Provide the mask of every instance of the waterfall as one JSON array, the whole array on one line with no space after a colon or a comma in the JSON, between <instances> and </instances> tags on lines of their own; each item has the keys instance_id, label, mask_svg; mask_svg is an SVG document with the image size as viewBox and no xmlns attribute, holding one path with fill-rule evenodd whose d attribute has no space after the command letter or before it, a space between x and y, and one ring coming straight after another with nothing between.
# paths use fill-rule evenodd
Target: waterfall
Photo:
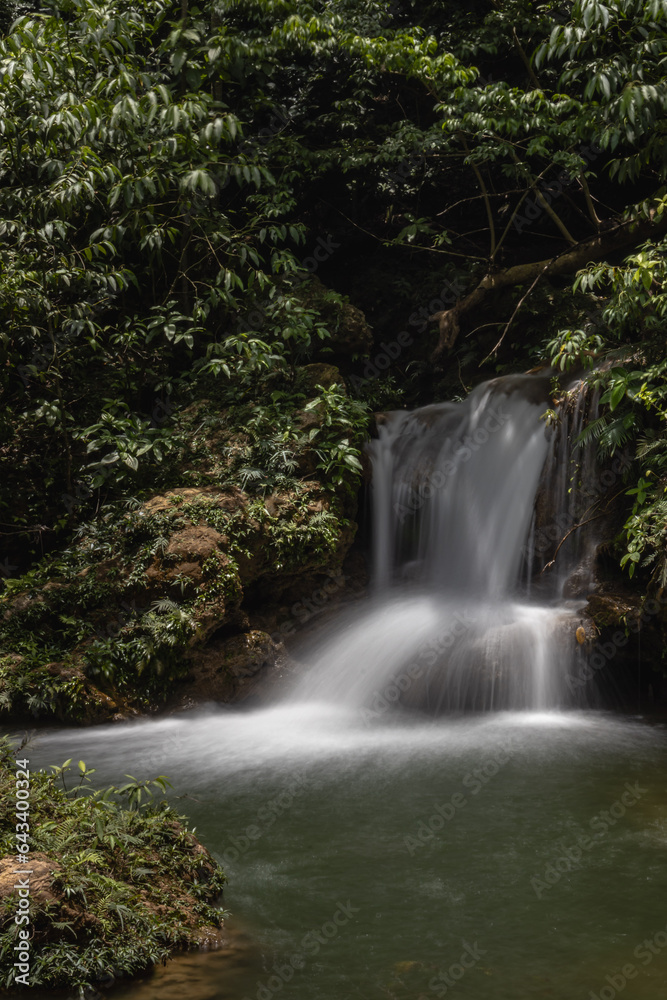
<instances>
[{"instance_id":1,"label":"waterfall","mask_svg":"<svg viewBox=\"0 0 667 1000\"><path fill-rule=\"evenodd\" d=\"M572 604L564 595L568 578L590 574L592 549L581 546L577 531L563 546L556 571L543 575L545 551L537 551L536 542L550 528L561 540L581 516L594 458L591 448L571 458L572 439L579 434L590 403L580 382L565 399L563 417L555 428L543 419L551 405L549 377L528 375L500 378L479 386L463 402L434 404L413 411L383 414L379 421L378 436L369 447L373 473L373 591L369 601L341 616L316 652L314 666L298 684L295 696L361 706L373 717L396 705L430 711L517 709L548 710L572 704L574 698L565 681L575 648Z\"/></svg>"},{"instance_id":2,"label":"waterfall","mask_svg":"<svg viewBox=\"0 0 667 1000\"><path fill-rule=\"evenodd\" d=\"M584 446L577 443L586 423L598 417L598 392L589 392L586 383L576 382L564 395L559 408L559 422L550 451L550 460L545 464L540 489L540 547L533 543L528 575L539 574L553 561L553 570L547 577L551 592L562 598L582 594L591 590L593 585L593 562L598 535L595 512L605 491L604 478L597 466L595 441L591 438ZM579 523L587 529L582 531L576 528Z\"/></svg>"},{"instance_id":3,"label":"waterfall","mask_svg":"<svg viewBox=\"0 0 667 1000\"><path fill-rule=\"evenodd\" d=\"M377 585L383 589L392 584L392 577L409 575L443 591L499 600L511 593L521 562L521 545L525 541L533 511L535 493L548 448L544 425L539 419L546 408L546 402L534 402L519 392L516 379L511 381L512 394L504 390L504 379L478 387L463 404L437 404L409 413L389 414L371 447L376 530L374 542ZM536 384L528 377L528 384L533 390ZM388 500L393 516L387 517Z\"/></svg>"}]
</instances>

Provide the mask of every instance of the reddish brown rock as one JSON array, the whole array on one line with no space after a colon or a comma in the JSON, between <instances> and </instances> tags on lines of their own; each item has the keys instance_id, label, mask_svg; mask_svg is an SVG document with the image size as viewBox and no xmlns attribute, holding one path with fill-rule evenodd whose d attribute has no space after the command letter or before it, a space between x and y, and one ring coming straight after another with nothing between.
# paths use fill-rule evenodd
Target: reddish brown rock
<instances>
[{"instance_id":1,"label":"reddish brown rock","mask_svg":"<svg viewBox=\"0 0 667 1000\"><path fill-rule=\"evenodd\" d=\"M176 532L171 538L165 554L174 555L183 560L197 560L202 563L227 542L226 538L214 529L206 526L198 525ZM186 565L192 565L188 561Z\"/></svg>"},{"instance_id":2,"label":"reddish brown rock","mask_svg":"<svg viewBox=\"0 0 667 1000\"><path fill-rule=\"evenodd\" d=\"M14 856L7 857L0 859L0 899L4 899L19 891L16 887L17 880L23 877L30 879L29 892L29 897L32 903L38 902L43 903L52 901L57 898L52 889L54 877L61 869L60 865L41 852L36 852L30 854L30 864L21 865ZM25 869L25 873L15 874L18 869Z\"/></svg>"}]
</instances>

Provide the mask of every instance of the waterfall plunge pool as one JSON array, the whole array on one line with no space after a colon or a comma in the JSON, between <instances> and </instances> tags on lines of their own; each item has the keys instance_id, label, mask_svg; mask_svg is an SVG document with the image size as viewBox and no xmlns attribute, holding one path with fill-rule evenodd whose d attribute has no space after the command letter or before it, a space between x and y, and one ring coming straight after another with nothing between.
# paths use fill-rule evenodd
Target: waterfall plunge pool
<instances>
[{"instance_id":1,"label":"waterfall plunge pool","mask_svg":"<svg viewBox=\"0 0 667 1000\"><path fill-rule=\"evenodd\" d=\"M101 783L122 783L124 774L171 777L179 804L230 877L225 900L235 946L228 952L184 955L143 983L118 986L114 995L134 1000L188 996L195 1000L428 1000L446 996L470 1000L615 1000L667 1000L667 909L664 883L667 854L667 730L660 724L595 712L598 674L590 686L567 682L587 662L578 640L579 612L594 584L595 532L573 532L600 493L592 446L571 452L587 414L597 405L580 384L555 429L541 420L548 404L548 379L528 375L496 380L476 388L464 402L387 415L371 448L373 471L374 598L337 617L300 659L306 669L283 703L246 712L215 707L161 719L87 730L42 731L30 753L32 768L82 757ZM550 552L537 542L553 526L565 538Z\"/></svg>"},{"instance_id":2,"label":"waterfall plunge pool","mask_svg":"<svg viewBox=\"0 0 667 1000\"><path fill-rule=\"evenodd\" d=\"M228 872L225 906L233 913L229 926L249 943L228 953L193 953L179 957L145 981L116 987L111 995L131 1000L188 995L193 1000L344 1000L416 1000L446 996L470 1000L574 1000L611 1000L624 979L628 999L667 999L667 911L664 881L667 852L667 730L663 725L594 712L513 712L437 718L395 712L373 721L357 709L305 702L246 712L209 708L164 719L83 730L41 730L29 752L33 769L79 756L96 769L98 783L122 782L124 774L169 775L175 787L170 796Z\"/></svg>"}]
</instances>

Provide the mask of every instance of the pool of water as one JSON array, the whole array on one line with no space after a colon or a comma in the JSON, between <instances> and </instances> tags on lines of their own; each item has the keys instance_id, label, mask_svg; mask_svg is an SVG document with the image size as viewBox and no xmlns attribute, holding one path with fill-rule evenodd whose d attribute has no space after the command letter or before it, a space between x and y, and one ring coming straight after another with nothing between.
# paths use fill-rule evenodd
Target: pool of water
<instances>
[{"instance_id":1,"label":"pool of water","mask_svg":"<svg viewBox=\"0 0 667 1000\"><path fill-rule=\"evenodd\" d=\"M596 713L511 713L431 719L390 713L370 719L355 711L310 703L246 712L210 708L159 720L82 730L41 730L30 749L32 768L83 757L100 783L123 782L123 775L171 777L174 804L189 816L203 842L224 865L230 882L224 896L236 945L230 952L184 955L146 981L117 989L113 995L142 1000L187 996L193 1000L345 1000L428 1000L444 996L470 1000L572 1000L576 998L667 1000L667 729L663 724Z\"/></svg>"}]
</instances>

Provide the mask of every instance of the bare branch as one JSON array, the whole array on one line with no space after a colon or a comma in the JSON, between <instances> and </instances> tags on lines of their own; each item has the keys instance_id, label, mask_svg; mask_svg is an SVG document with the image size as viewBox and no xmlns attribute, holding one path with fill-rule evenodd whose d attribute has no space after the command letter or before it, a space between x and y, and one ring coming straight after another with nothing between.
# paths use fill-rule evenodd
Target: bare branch
<instances>
[{"instance_id":1,"label":"bare branch","mask_svg":"<svg viewBox=\"0 0 667 1000\"><path fill-rule=\"evenodd\" d=\"M463 316L482 306L487 299L502 289L530 283L543 276L552 277L576 272L591 262L602 259L616 251L661 234L667 229L667 214L656 222L652 220L631 220L618 223L611 228L553 258L516 265L503 270L485 275L474 290L450 308L429 316L429 322L438 322L440 334L438 345L434 353L436 357L445 350L452 347L460 331L460 321Z\"/></svg>"}]
</instances>

